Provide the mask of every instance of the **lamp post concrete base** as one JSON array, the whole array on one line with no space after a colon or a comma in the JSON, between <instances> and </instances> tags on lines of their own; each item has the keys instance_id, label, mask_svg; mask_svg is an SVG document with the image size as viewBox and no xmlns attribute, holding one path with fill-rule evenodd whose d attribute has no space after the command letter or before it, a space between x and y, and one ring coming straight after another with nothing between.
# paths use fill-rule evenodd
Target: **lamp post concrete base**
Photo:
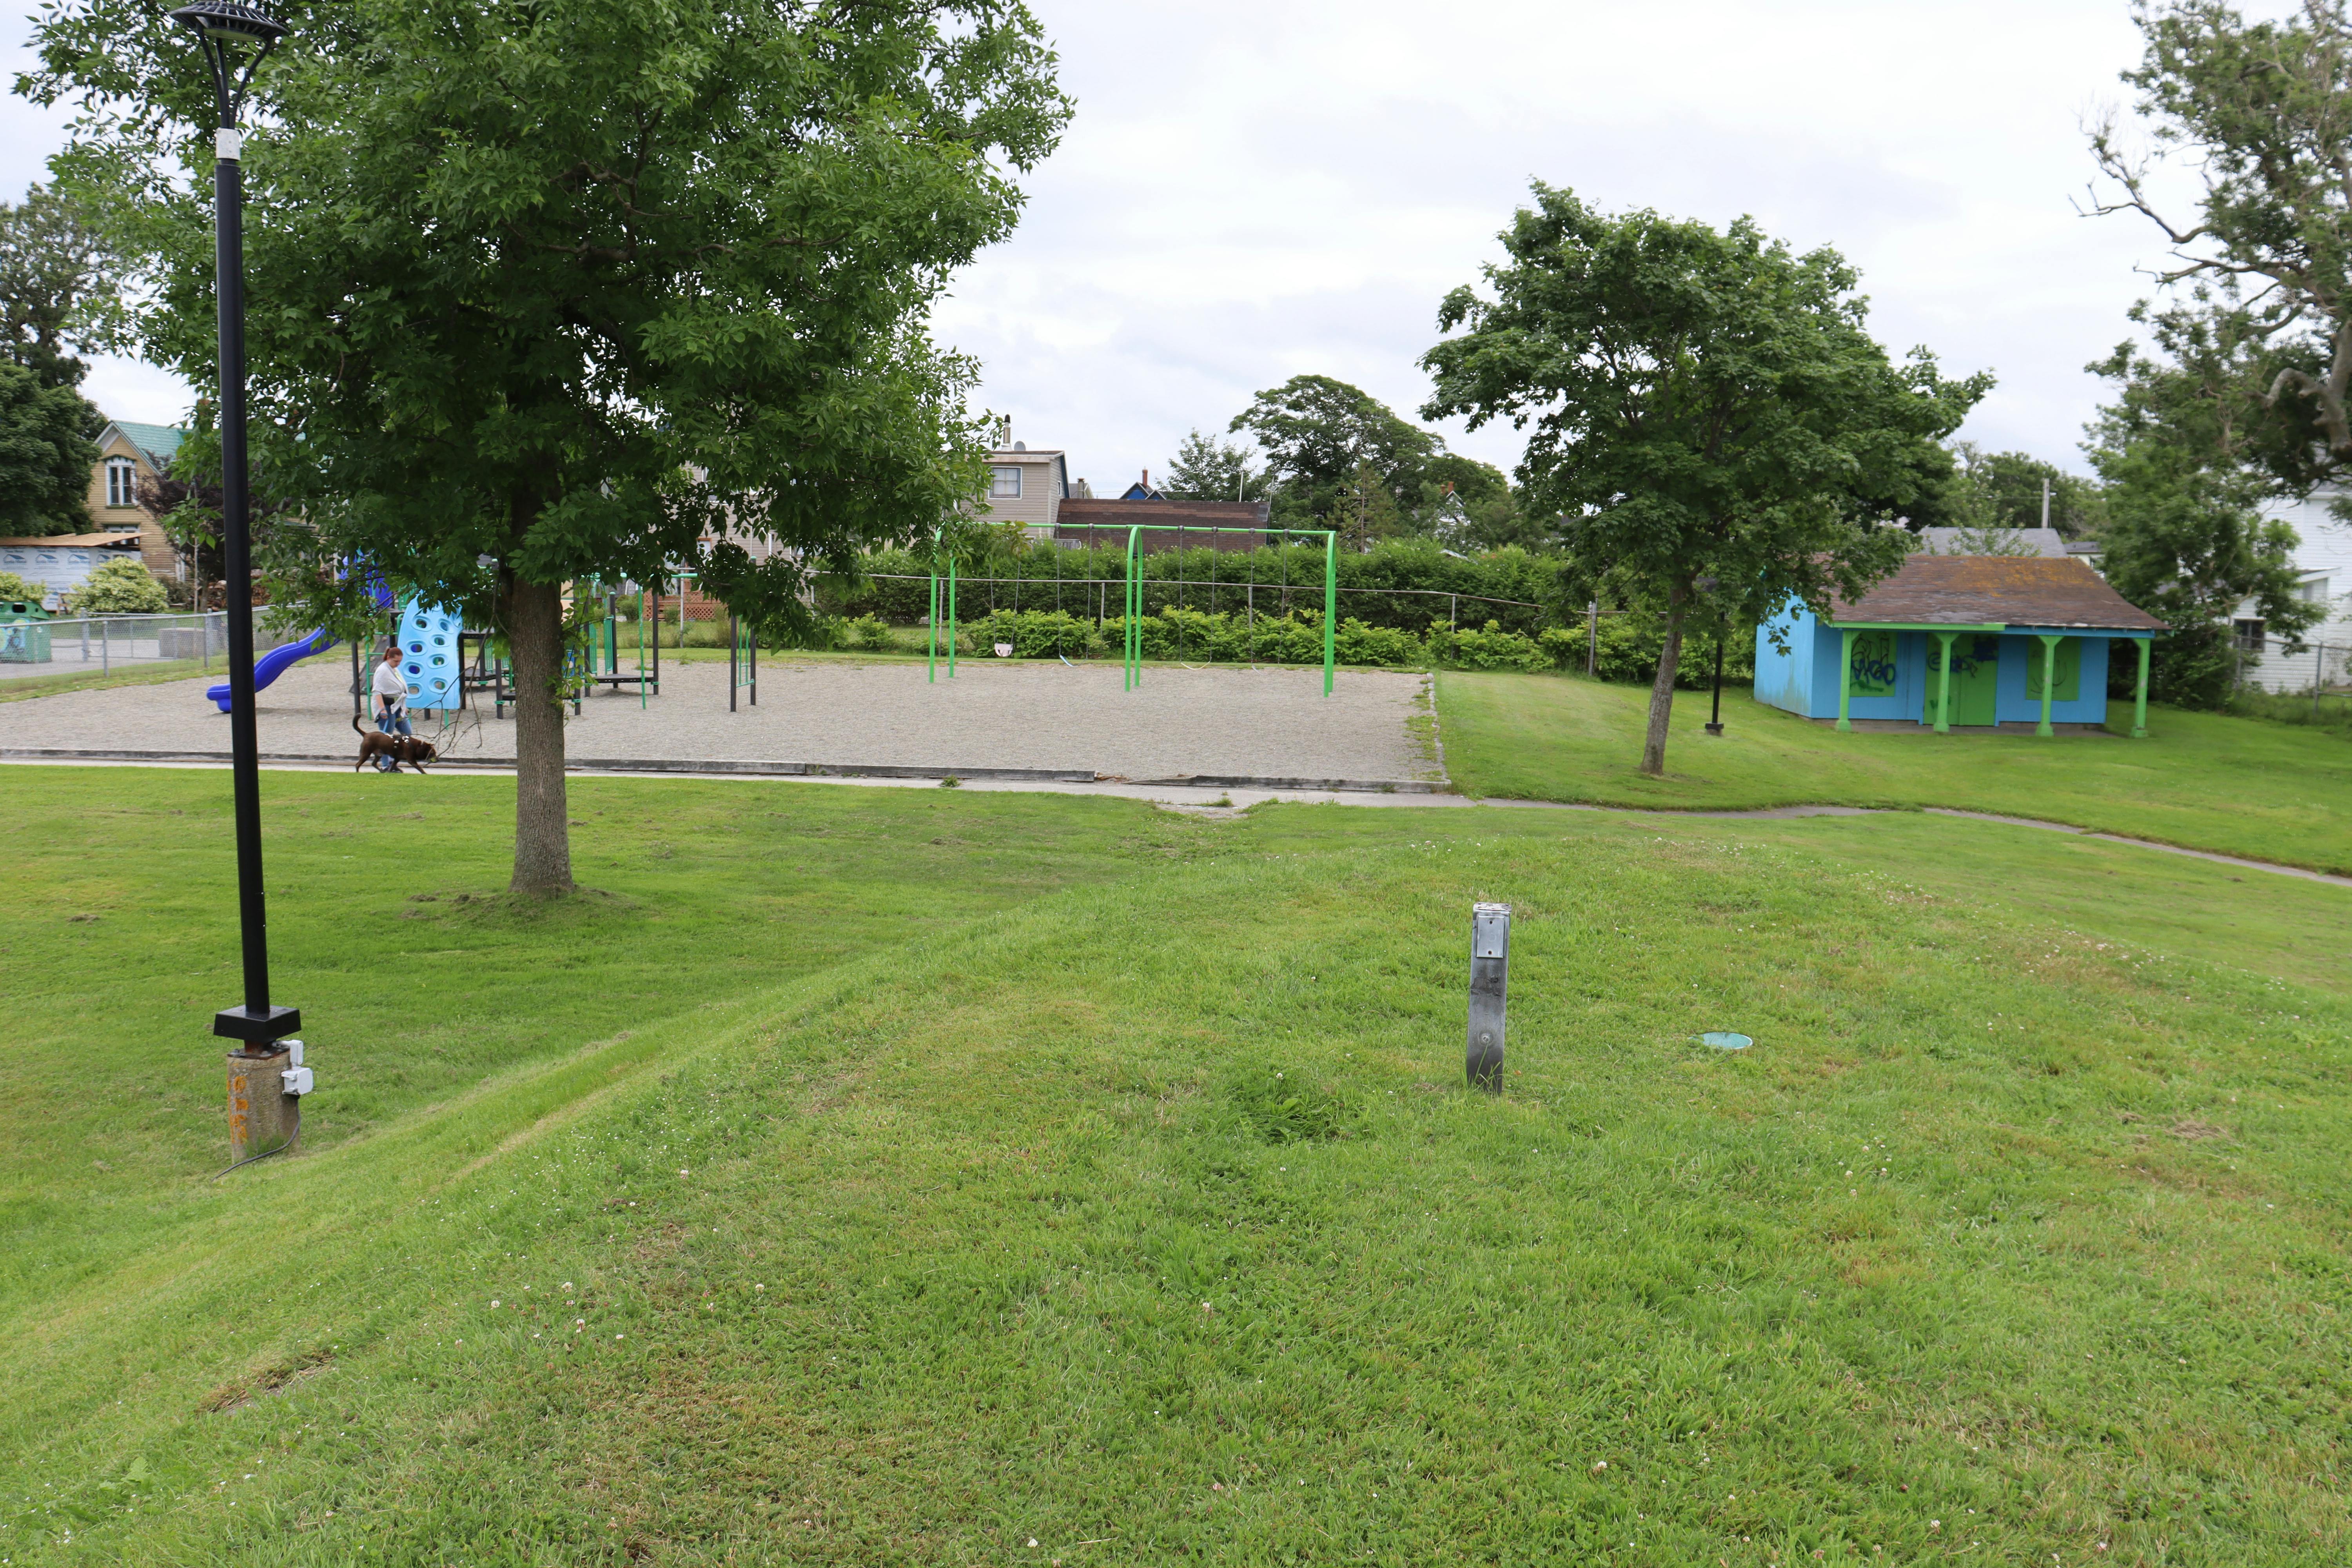
<instances>
[{"instance_id":1,"label":"lamp post concrete base","mask_svg":"<svg viewBox=\"0 0 2352 1568\"><path fill-rule=\"evenodd\" d=\"M232 1163L291 1145L299 1132L299 1098L285 1093L283 1073L292 1064L290 1050L280 1047L259 1055L241 1051L227 1053L227 1096Z\"/></svg>"}]
</instances>

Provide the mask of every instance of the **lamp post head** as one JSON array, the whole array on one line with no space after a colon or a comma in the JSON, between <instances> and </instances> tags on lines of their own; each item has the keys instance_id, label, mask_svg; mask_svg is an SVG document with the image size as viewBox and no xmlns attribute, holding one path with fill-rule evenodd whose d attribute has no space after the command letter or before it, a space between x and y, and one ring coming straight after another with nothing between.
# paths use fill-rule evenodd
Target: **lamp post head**
<instances>
[{"instance_id":1,"label":"lamp post head","mask_svg":"<svg viewBox=\"0 0 2352 1568\"><path fill-rule=\"evenodd\" d=\"M215 78L219 128L234 132L239 108L261 59L292 29L257 7L233 0L200 0L169 12L170 18L194 31ZM240 70L231 53L241 47L250 50ZM235 159L236 149L229 146L220 155Z\"/></svg>"},{"instance_id":2,"label":"lamp post head","mask_svg":"<svg viewBox=\"0 0 2352 1568\"><path fill-rule=\"evenodd\" d=\"M219 43L241 43L267 46L288 35L289 27L257 7L230 0L202 0L169 12L170 18L198 32L208 41Z\"/></svg>"}]
</instances>

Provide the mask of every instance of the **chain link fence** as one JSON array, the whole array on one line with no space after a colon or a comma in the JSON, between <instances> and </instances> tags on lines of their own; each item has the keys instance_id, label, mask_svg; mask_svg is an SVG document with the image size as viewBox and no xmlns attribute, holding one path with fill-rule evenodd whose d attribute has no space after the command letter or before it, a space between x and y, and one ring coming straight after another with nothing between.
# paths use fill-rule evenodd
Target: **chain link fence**
<instances>
[{"instance_id":1,"label":"chain link fence","mask_svg":"<svg viewBox=\"0 0 2352 1568\"><path fill-rule=\"evenodd\" d=\"M88 672L98 673L184 666L189 675L225 673L227 641L225 612L103 616L0 623L0 680ZM295 639L291 634L276 634L256 626L256 652Z\"/></svg>"}]
</instances>

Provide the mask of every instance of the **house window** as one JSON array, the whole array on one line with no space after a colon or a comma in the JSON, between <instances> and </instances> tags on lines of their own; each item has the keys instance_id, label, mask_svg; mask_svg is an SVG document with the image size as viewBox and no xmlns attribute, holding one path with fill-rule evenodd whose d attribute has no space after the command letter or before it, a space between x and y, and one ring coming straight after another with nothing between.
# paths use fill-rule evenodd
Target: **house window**
<instances>
[{"instance_id":1,"label":"house window","mask_svg":"<svg viewBox=\"0 0 2352 1568\"><path fill-rule=\"evenodd\" d=\"M119 509L137 506L137 474L135 463L129 458L115 457L107 458L105 464L107 507Z\"/></svg>"},{"instance_id":2,"label":"house window","mask_svg":"<svg viewBox=\"0 0 2352 1568\"><path fill-rule=\"evenodd\" d=\"M991 499L1018 499L1022 496L1021 469L1018 465L1001 465L992 467L992 480L990 493Z\"/></svg>"},{"instance_id":3,"label":"house window","mask_svg":"<svg viewBox=\"0 0 2352 1568\"><path fill-rule=\"evenodd\" d=\"M2234 620L2233 631L2236 647L2240 651L2255 654L2265 654L2267 649L2266 621L2259 618Z\"/></svg>"},{"instance_id":4,"label":"house window","mask_svg":"<svg viewBox=\"0 0 2352 1568\"><path fill-rule=\"evenodd\" d=\"M2301 586L2301 595L2305 602L2324 605L2329 598L2330 580L2324 576L2306 581Z\"/></svg>"}]
</instances>

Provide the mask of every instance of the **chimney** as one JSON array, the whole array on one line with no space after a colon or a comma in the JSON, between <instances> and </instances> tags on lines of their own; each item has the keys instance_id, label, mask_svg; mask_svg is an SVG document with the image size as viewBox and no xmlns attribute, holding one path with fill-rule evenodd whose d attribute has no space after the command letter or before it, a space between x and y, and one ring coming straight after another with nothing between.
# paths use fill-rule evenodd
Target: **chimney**
<instances>
[{"instance_id":1,"label":"chimney","mask_svg":"<svg viewBox=\"0 0 2352 1568\"><path fill-rule=\"evenodd\" d=\"M1149 470L1147 467L1141 470L1141 479L1142 486L1147 491L1150 489Z\"/></svg>"}]
</instances>

